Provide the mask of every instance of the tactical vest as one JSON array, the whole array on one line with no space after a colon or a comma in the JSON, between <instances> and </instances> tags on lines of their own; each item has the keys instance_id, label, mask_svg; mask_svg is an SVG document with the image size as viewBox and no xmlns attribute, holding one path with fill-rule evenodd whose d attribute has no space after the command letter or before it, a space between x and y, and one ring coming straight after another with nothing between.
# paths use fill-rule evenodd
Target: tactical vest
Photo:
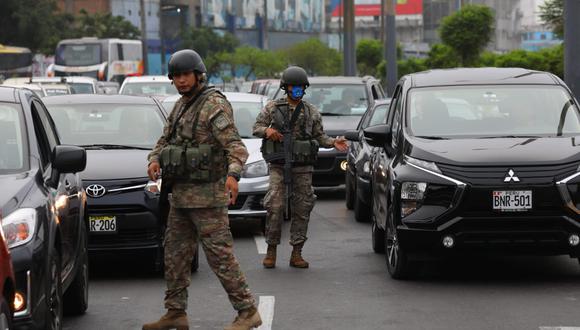
<instances>
[{"instance_id":1,"label":"tactical vest","mask_svg":"<svg viewBox=\"0 0 580 330\"><path fill-rule=\"evenodd\" d=\"M286 99L280 99L276 101L275 109L273 114L272 127L282 134L293 134L291 151L292 155L292 163L296 165L312 165L316 162L318 153L319 146L318 141L312 138L313 126L312 116L310 107L305 102L303 109L303 116L298 118L294 124L294 127L299 127L298 131L294 136L294 129L289 127L291 119L289 109L289 105ZM283 142L274 141L267 139L263 139L261 149L264 158L267 162L279 164L284 164L285 159Z\"/></svg>"},{"instance_id":2,"label":"tactical vest","mask_svg":"<svg viewBox=\"0 0 580 330\"><path fill-rule=\"evenodd\" d=\"M160 153L160 164L163 170L163 177L168 180L178 181L181 183L210 183L215 182L227 175L227 161L225 153L221 147L210 145L212 144L200 144L196 141L185 140L181 144L177 144L175 133L178 124L183 114L191 108L198 109L193 125L193 132L192 136L195 137L195 133L201 113L201 109L210 96L215 93L219 93L222 97L226 97L213 87L209 87L202 92L198 97L191 100L182 106L178 115L172 125L172 129L168 138L168 145L163 148Z\"/></svg>"}]
</instances>

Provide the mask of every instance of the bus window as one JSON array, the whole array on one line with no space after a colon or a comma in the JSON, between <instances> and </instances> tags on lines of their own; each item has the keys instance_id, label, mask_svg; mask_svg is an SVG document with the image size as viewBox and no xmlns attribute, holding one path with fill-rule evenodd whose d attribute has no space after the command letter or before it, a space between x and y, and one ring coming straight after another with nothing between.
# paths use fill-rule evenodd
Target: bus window
<instances>
[{"instance_id":1,"label":"bus window","mask_svg":"<svg viewBox=\"0 0 580 330\"><path fill-rule=\"evenodd\" d=\"M56 54L55 63L59 65L74 66L84 66L100 64L101 63L101 46L98 44L90 44L63 44L58 47Z\"/></svg>"},{"instance_id":2,"label":"bus window","mask_svg":"<svg viewBox=\"0 0 580 330\"><path fill-rule=\"evenodd\" d=\"M32 59L33 57L31 52L28 48L11 47L0 45L0 79L21 76L32 76Z\"/></svg>"},{"instance_id":3,"label":"bus window","mask_svg":"<svg viewBox=\"0 0 580 330\"><path fill-rule=\"evenodd\" d=\"M122 45L123 53L123 60L134 61L140 61L142 58L142 48L140 44L124 44Z\"/></svg>"}]
</instances>

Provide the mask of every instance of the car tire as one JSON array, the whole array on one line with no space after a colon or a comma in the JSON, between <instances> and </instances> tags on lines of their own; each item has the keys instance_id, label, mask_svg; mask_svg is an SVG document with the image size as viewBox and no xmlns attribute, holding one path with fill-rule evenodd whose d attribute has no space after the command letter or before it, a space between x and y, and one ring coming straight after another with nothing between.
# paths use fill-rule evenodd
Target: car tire
<instances>
[{"instance_id":1,"label":"car tire","mask_svg":"<svg viewBox=\"0 0 580 330\"><path fill-rule=\"evenodd\" d=\"M49 267L47 273L47 299L45 299L46 309L46 318L45 316L46 323L44 328L48 330L62 330L63 312L63 298L62 294L61 267L61 257L58 251L55 247L52 247L49 254Z\"/></svg>"},{"instance_id":2,"label":"car tire","mask_svg":"<svg viewBox=\"0 0 580 330\"><path fill-rule=\"evenodd\" d=\"M0 330L8 330L12 329L12 315L13 315L9 307L9 306L4 297L0 297Z\"/></svg>"},{"instance_id":3,"label":"car tire","mask_svg":"<svg viewBox=\"0 0 580 330\"><path fill-rule=\"evenodd\" d=\"M346 171L345 184L345 190L346 208L350 210L354 209L354 198L355 196L353 192L356 189L352 186L355 185L350 181L353 181L350 174Z\"/></svg>"},{"instance_id":4,"label":"car tire","mask_svg":"<svg viewBox=\"0 0 580 330\"><path fill-rule=\"evenodd\" d=\"M201 247L201 244L198 244L197 248L195 250L191 265L191 272L197 272L197 271L199 267L199 251Z\"/></svg>"},{"instance_id":5,"label":"car tire","mask_svg":"<svg viewBox=\"0 0 580 330\"><path fill-rule=\"evenodd\" d=\"M374 252L380 254L384 253L385 251L385 242L384 244L385 237L385 233L383 229L379 228L376 221L373 216L371 228L372 232L372 247Z\"/></svg>"},{"instance_id":6,"label":"car tire","mask_svg":"<svg viewBox=\"0 0 580 330\"><path fill-rule=\"evenodd\" d=\"M385 258L388 272L393 279L403 280L404 279L408 279L411 270L411 266L406 253L399 244L398 236L392 213L392 207L390 207L387 220L386 226L384 243L385 245Z\"/></svg>"},{"instance_id":7,"label":"car tire","mask_svg":"<svg viewBox=\"0 0 580 330\"><path fill-rule=\"evenodd\" d=\"M82 234L81 243L81 254L80 258L81 262L77 270L74 280L64 294L64 313L67 315L79 315L84 314L88 307L89 283L89 270L88 251L86 238L86 234Z\"/></svg>"},{"instance_id":8,"label":"car tire","mask_svg":"<svg viewBox=\"0 0 580 330\"><path fill-rule=\"evenodd\" d=\"M370 218L370 211L372 208L367 205L363 200L361 200L357 191L355 191L355 199L354 212L355 220L358 222L369 222Z\"/></svg>"}]
</instances>

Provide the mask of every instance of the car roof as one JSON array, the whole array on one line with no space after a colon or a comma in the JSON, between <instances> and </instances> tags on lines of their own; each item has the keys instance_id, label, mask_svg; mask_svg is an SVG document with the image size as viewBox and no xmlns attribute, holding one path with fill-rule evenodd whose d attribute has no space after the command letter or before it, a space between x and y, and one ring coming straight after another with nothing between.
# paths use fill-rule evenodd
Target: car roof
<instances>
[{"instance_id":1,"label":"car roof","mask_svg":"<svg viewBox=\"0 0 580 330\"><path fill-rule=\"evenodd\" d=\"M463 85L492 85L515 84L542 84L557 85L557 82L550 73L519 68L456 68L452 69L439 69L410 74L409 76L412 82L412 87L429 87L440 86Z\"/></svg>"},{"instance_id":2,"label":"car roof","mask_svg":"<svg viewBox=\"0 0 580 330\"><path fill-rule=\"evenodd\" d=\"M172 81L166 76L162 75L151 75L147 76L134 76L125 78L125 79L124 83L141 82L151 82L155 81L168 82Z\"/></svg>"},{"instance_id":3,"label":"car roof","mask_svg":"<svg viewBox=\"0 0 580 330\"><path fill-rule=\"evenodd\" d=\"M8 86L1 86L0 84L0 102L15 103L17 103L15 92L16 88Z\"/></svg>"},{"instance_id":4,"label":"car roof","mask_svg":"<svg viewBox=\"0 0 580 330\"><path fill-rule=\"evenodd\" d=\"M315 77L310 77L308 78L311 85L316 84L364 84L368 80L373 79L371 80L376 80L375 78L371 77L337 76L317 76Z\"/></svg>"},{"instance_id":5,"label":"car roof","mask_svg":"<svg viewBox=\"0 0 580 330\"><path fill-rule=\"evenodd\" d=\"M114 94L73 94L71 95L53 96L43 99L44 103L49 104L120 104L157 104L151 97Z\"/></svg>"},{"instance_id":6,"label":"car roof","mask_svg":"<svg viewBox=\"0 0 580 330\"><path fill-rule=\"evenodd\" d=\"M263 95L247 93L237 92L224 92L224 94L228 100L228 101L232 102L250 102L263 103L266 99L267 101L267 97Z\"/></svg>"}]
</instances>

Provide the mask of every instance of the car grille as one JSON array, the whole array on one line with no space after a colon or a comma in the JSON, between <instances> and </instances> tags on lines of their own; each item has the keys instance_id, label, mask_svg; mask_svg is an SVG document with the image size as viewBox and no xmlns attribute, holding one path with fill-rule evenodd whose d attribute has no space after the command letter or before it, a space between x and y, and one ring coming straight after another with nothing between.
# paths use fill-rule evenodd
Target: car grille
<instances>
[{"instance_id":1,"label":"car grille","mask_svg":"<svg viewBox=\"0 0 580 330\"><path fill-rule=\"evenodd\" d=\"M458 166L438 163L437 165L444 174L461 181L469 184L486 186L504 184L504 180L510 169L512 169L520 180L517 184L527 185L532 184L541 184L552 183L558 180L575 173L578 167L578 163L570 163L558 165L540 166L515 166L511 167L505 166L489 166L485 167L475 166Z\"/></svg>"},{"instance_id":2,"label":"car grille","mask_svg":"<svg viewBox=\"0 0 580 330\"><path fill-rule=\"evenodd\" d=\"M263 199L265 195L260 194L258 195L238 195L237 199L235 204L229 206L229 210L241 210L246 204L246 207L252 210L264 210L263 203Z\"/></svg>"},{"instance_id":3,"label":"car grille","mask_svg":"<svg viewBox=\"0 0 580 330\"><path fill-rule=\"evenodd\" d=\"M159 232L155 229L120 229L116 234L101 234L89 235L89 247L93 246L114 245L112 246L134 245L136 246L153 242L157 242L160 238Z\"/></svg>"},{"instance_id":4,"label":"car grille","mask_svg":"<svg viewBox=\"0 0 580 330\"><path fill-rule=\"evenodd\" d=\"M237 210L241 209L244 205L248 196L246 195L238 195L235 204L229 206L229 209L232 210Z\"/></svg>"},{"instance_id":5,"label":"car grille","mask_svg":"<svg viewBox=\"0 0 580 330\"><path fill-rule=\"evenodd\" d=\"M333 168L335 163L335 157L320 157L322 158L318 158L317 162L315 163L314 168L316 170L329 170Z\"/></svg>"}]
</instances>

